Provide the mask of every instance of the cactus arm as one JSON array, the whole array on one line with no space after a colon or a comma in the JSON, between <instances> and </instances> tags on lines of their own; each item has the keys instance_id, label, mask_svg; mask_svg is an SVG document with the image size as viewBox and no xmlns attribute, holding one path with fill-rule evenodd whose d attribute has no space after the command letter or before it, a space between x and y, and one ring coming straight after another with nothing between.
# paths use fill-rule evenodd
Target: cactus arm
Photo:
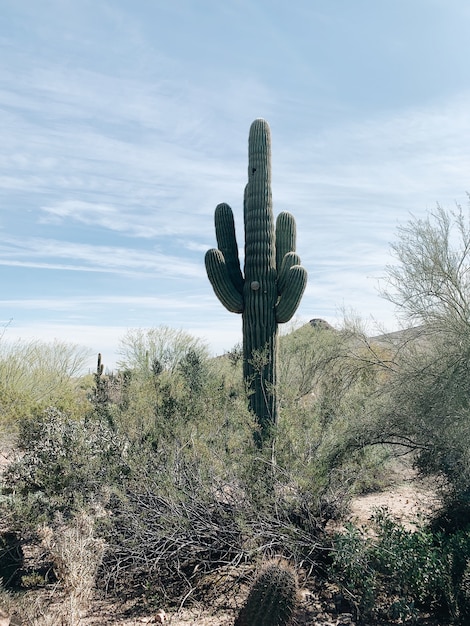
<instances>
[{"instance_id":1,"label":"cactus arm","mask_svg":"<svg viewBox=\"0 0 470 626\"><path fill-rule=\"evenodd\" d=\"M244 280L241 272L235 230L233 214L231 207L227 203L222 203L217 206L215 210L215 224L217 244L219 249L223 254L229 275L233 284L239 293L243 294L243 286Z\"/></svg>"},{"instance_id":2,"label":"cactus arm","mask_svg":"<svg viewBox=\"0 0 470 626\"><path fill-rule=\"evenodd\" d=\"M283 291L276 306L276 321L279 323L284 323L290 320L297 309L305 289L307 282L307 271L299 265L293 265L287 272L285 280L285 286Z\"/></svg>"},{"instance_id":3,"label":"cactus arm","mask_svg":"<svg viewBox=\"0 0 470 626\"><path fill-rule=\"evenodd\" d=\"M307 273L305 269L301 267L300 257L295 253L296 243L296 226L294 217L289 212L283 212L277 217L276 228L276 265L278 273L278 287L279 299L276 305L276 319L277 323L284 323L290 320L297 309L306 286L307 278Z\"/></svg>"},{"instance_id":4,"label":"cactus arm","mask_svg":"<svg viewBox=\"0 0 470 626\"><path fill-rule=\"evenodd\" d=\"M243 313L243 298L232 282L226 262L221 251L217 249L210 249L205 256L205 262L207 274L215 293L223 305L230 311L236 313Z\"/></svg>"},{"instance_id":5,"label":"cactus arm","mask_svg":"<svg viewBox=\"0 0 470 626\"><path fill-rule=\"evenodd\" d=\"M294 252L287 252L284 257L281 264L280 269L278 272L278 291L280 295L283 293L286 287L290 268L296 265L301 265L300 257Z\"/></svg>"},{"instance_id":6,"label":"cactus arm","mask_svg":"<svg viewBox=\"0 0 470 626\"><path fill-rule=\"evenodd\" d=\"M277 285L279 295L279 299L276 305L276 323L281 324L289 321L296 311L306 287L307 283L307 273L304 268L300 266L300 257L295 251L296 230L295 219L291 214L285 211L278 215L276 223L276 265L278 274Z\"/></svg>"},{"instance_id":7,"label":"cactus arm","mask_svg":"<svg viewBox=\"0 0 470 626\"><path fill-rule=\"evenodd\" d=\"M296 248L296 225L294 217L289 212L283 212L278 215L276 222L276 266L279 273L285 255L289 252L294 252Z\"/></svg>"}]
</instances>

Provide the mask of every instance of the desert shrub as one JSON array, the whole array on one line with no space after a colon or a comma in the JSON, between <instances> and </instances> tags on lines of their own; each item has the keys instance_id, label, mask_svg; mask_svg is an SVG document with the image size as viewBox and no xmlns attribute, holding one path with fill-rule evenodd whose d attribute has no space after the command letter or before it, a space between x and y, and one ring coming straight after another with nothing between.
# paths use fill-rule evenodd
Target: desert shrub
<instances>
[{"instance_id":1,"label":"desert shrub","mask_svg":"<svg viewBox=\"0 0 470 626\"><path fill-rule=\"evenodd\" d=\"M68 515L98 498L103 488L120 481L128 470L124 457L124 442L103 423L84 419L78 420L52 407L35 415L34 419L21 419L17 448L17 460L10 464L2 476L1 489L4 514L14 526L37 523L48 520L58 511Z\"/></svg>"},{"instance_id":2,"label":"desert shrub","mask_svg":"<svg viewBox=\"0 0 470 626\"><path fill-rule=\"evenodd\" d=\"M470 432L470 416L468 408L469 386L468 365L470 354L470 299L468 266L470 250L470 228L469 213L459 207L454 211L446 211L440 207L423 219L413 219L399 228L397 241L391 247L397 263L386 268L384 296L395 304L400 314L408 323L419 324L413 336L405 334L397 340L391 373L376 409L375 432L371 421L371 439L393 441L414 452L417 466L423 475L441 477L449 508L470 506L470 460L467 442Z\"/></svg>"},{"instance_id":3,"label":"desert shrub","mask_svg":"<svg viewBox=\"0 0 470 626\"><path fill-rule=\"evenodd\" d=\"M38 341L25 341L7 342L3 336L0 342L0 422L14 430L18 420L53 405L59 409L81 417L88 408L86 396L80 386L80 376L89 357L89 351L77 345L56 341L50 343Z\"/></svg>"},{"instance_id":4,"label":"desert shrub","mask_svg":"<svg viewBox=\"0 0 470 626\"><path fill-rule=\"evenodd\" d=\"M373 517L373 534L349 524L344 531L334 536L333 564L331 570L333 577L343 585L352 596L364 618L373 619L411 619L417 615L419 610L426 610L438 614L446 615L458 623L467 624L470 607L468 600L468 576L470 560L470 529L448 535L435 531L422 520L418 520L415 528L406 528L396 522L385 509L377 511Z\"/></svg>"},{"instance_id":5,"label":"desert shrub","mask_svg":"<svg viewBox=\"0 0 470 626\"><path fill-rule=\"evenodd\" d=\"M58 514L50 525L42 525L39 531L42 543L51 560L57 580L61 583L62 591L68 596L69 604L75 614L87 607L93 593L97 571L101 563L105 548L104 540L96 536L94 518L89 514L79 510L67 523Z\"/></svg>"},{"instance_id":6,"label":"desert shrub","mask_svg":"<svg viewBox=\"0 0 470 626\"><path fill-rule=\"evenodd\" d=\"M336 579L346 587L364 618L387 619L399 617L407 620L416 613L418 599L435 595L435 584L429 583L429 577L439 577L431 582L442 582L442 564L432 549L433 538L425 532L412 533L395 524L390 518L380 516L376 521L377 538L373 539L355 526L348 525L344 533L336 535L334 540L335 548L332 571ZM441 601L442 589L436 598Z\"/></svg>"},{"instance_id":7,"label":"desert shrub","mask_svg":"<svg viewBox=\"0 0 470 626\"><path fill-rule=\"evenodd\" d=\"M467 527L458 531L444 534L437 531L438 536L442 538L446 563L449 574L449 583L446 600L449 611L456 621L462 624L468 624L470 616L470 528L467 524Z\"/></svg>"},{"instance_id":8,"label":"desert shrub","mask_svg":"<svg viewBox=\"0 0 470 626\"><path fill-rule=\"evenodd\" d=\"M379 487L384 479L384 461L388 453L386 449L367 448L358 434L362 428L362 417L370 402L370 398L380 389L382 372L375 360L366 358L360 345L358 331L346 323L340 331L325 325L306 325L281 338L279 396L280 407L275 446L277 472L285 474L284 481L293 487L305 506L325 520L340 516L346 509L352 494Z\"/></svg>"},{"instance_id":9,"label":"desert shrub","mask_svg":"<svg viewBox=\"0 0 470 626\"><path fill-rule=\"evenodd\" d=\"M133 347L133 369L129 370L125 401L114 407L113 415L119 432L130 442L130 450L151 450L158 456L162 450L198 448L218 468L230 467L253 498L264 498L268 481L274 494L289 493L289 504L300 522L300 510L308 526L311 516L323 517L323 521L340 514L354 489L372 483L375 478L373 457L379 457L376 451L351 450L346 446L351 419L364 402L364 396L375 382L375 374L369 376L365 365L349 359L351 332L307 325L281 339L279 393L280 417L275 432L274 457L271 450L256 455L246 437L251 427L251 438L256 427L246 408L246 399L240 360L229 356L209 360L204 352L189 344L189 348L165 329L157 329L128 338ZM359 468L368 462L366 476Z\"/></svg>"},{"instance_id":10,"label":"desert shrub","mask_svg":"<svg viewBox=\"0 0 470 626\"><path fill-rule=\"evenodd\" d=\"M100 578L105 586L120 594L145 593L155 602L177 602L193 591L201 577L209 571L231 564L236 564L242 559L241 532L230 504L200 491L190 491L175 487L169 493L150 478L149 484L144 488L143 480L129 483L125 494L113 496L110 502L111 516L102 530L108 546Z\"/></svg>"},{"instance_id":11,"label":"desert shrub","mask_svg":"<svg viewBox=\"0 0 470 626\"><path fill-rule=\"evenodd\" d=\"M146 591L154 600L181 601L187 594L196 598L202 579L210 571L257 560L262 555L283 554L292 561L313 568L318 558L321 532L313 511L308 508L299 515L300 507L296 483L290 483L285 472L277 472L270 450L262 452L256 448L253 437L254 417L248 412L240 370L240 385L234 383L234 367L228 358L206 363L208 373L194 385L188 384L187 371L178 368L173 373L162 371L145 381L138 377L130 380L132 396L118 428L123 428L130 422L123 417L135 411L133 401L138 401L144 388L153 400L139 438L136 429L129 441L127 456L130 472L121 491L113 493L109 504L111 515L103 520L103 531L108 547L100 577L111 587L122 593L126 590ZM189 372L194 362L191 356Z\"/></svg>"},{"instance_id":12,"label":"desert shrub","mask_svg":"<svg viewBox=\"0 0 470 626\"><path fill-rule=\"evenodd\" d=\"M131 448L147 447L156 450L177 448L188 440L196 440L198 444L207 448L213 447L216 454L235 445L240 446L240 438L244 438L247 422L253 422L245 407L245 396L243 391L242 376L236 381L227 360L222 358L210 360L203 354L191 349L181 354L181 359L173 371L158 368L154 371L133 370L126 373L126 383L120 400L111 407L114 423L119 433L128 441Z\"/></svg>"},{"instance_id":13,"label":"desert shrub","mask_svg":"<svg viewBox=\"0 0 470 626\"><path fill-rule=\"evenodd\" d=\"M228 476L212 469L210 479L203 459L188 459L187 451L182 451L174 474L164 473L149 466L144 476L128 483L125 493L113 496L110 503L111 515L103 520L102 532L108 546L100 576L102 583L120 595L128 593L145 593L151 602L181 603L184 598L202 599L205 593L204 582L209 573L225 571L241 564L254 564L261 558L280 554L312 571L317 567L323 548L321 529L312 521L311 526L299 525L293 515L289 500L279 496L254 500L251 486L245 487L238 476Z\"/></svg>"},{"instance_id":14,"label":"desert shrub","mask_svg":"<svg viewBox=\"0 0 470 626\"><path fill-rule=\"evenodd\" d=\"M174 372L189 351L201 357L207 357L207 348L201 340L182 330L175 329L165 326L144 329L130 329L120 341L119 352L122 358L119 362L119 369L128 370L135 372L158 374L162 371Z\"/></svg>"},{"instance_id":15,"label":"desert shrub","mask_svg":"<svg viewBox=\"0 0 470 626\"><path fill-rule=\"evenodd\" d=\"M95 588L95 576L103 554L104 542L96 536L94 518L87 513L80 511L66 522L59 514L47 525L41 525L39 532L39 539L42 558L46 559L50 578L52 574L49 569L53 568L55 574L53 587L36 594L25 591L40 584L45 587L46 581L39 571L33 570L21 577L22 589L9 593L0 586L0 606L6 610L11 620L11 624L30 624L34 626L73 626L81 623L87 613ZM0 608L0 618L4 615Z\"/></svg>"},{"instance_id":16,"label":"desert shrub","mask_svg":"<svg viewBox=\"0 0 470 626\"><path fill-rule=\"evenodd\" d=\"M202 390L208 382L209 370L207 362L207 358L199 353L194 348L190 348L182 357L178 364L178 368L190 396L197 396Z\"/></svg>"},{"instance_id":17,"label":"desert shrub","mask_svg":"<svg viewBox=\"0 0 470 626\"><path fill-rule=\"evenodd\" d=\"M470 434L470 415L468 405L468 395L470 391L467 365L470 352L463 343L455 344L456 337L450 342L446 333L433 333L429 338L425 349L418 349L406 358L386 391L381 408L379 424L383 434L409 448L415 452L416 466L422 475L440 477L444 496L452 507L466 503L470 507L470 453L466 442Z\"/></svg>"}]
</instances>

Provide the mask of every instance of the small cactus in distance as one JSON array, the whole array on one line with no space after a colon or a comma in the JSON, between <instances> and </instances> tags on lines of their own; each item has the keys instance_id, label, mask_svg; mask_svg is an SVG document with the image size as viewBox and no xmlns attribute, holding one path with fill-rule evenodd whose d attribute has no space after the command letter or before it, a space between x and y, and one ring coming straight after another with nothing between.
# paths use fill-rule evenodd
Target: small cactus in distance
<instances>
[{"instance_id":1,"label":"small cactus in distance","mask_svg":"<svg viewBox=\"0 0 470 626\"><path fill-rule=\"evenodd\" d=\"M94 374L95 387L93 401L96 407L98 407L106 404L108 400L106 384L103 378L104 369L104 365L102 362L102 357L101 353L98 353L97 364L97 368Z\"/></svg>"},{"instance_id":2,"label":"small cactus in distance","mask_svg":"<svg viewBox=\"0 0 470 626\"><path fill-rule=\"evenodd\" d=\"M271 563L266 566L254 582L246 600L235 621L233 626L288 626L292 622L298 599L297 588L297 578L295 573L289 566L276 563Z\"/></svg>"},{"instance_id":3,"label":"small cactus in distance","mask_svg":"<svg viewBox=\"0 0 470 626\"><path fill-rule=\"evenodd\" d=\"M98 353L96 372L93 375L95 383L91 398L95 414L100 419L106 421L112 430L115 430L115 425L110 406L110 402L108 382L104 376L104 366L101 353Z\"/></svg>"},{"instance_id":4,"label":"small cactus in distance","mask_svg":"<svg viewBox=\"0 0 470 626\"><path fill-rule=\"evenodd\" d=\"M244 199L245 255L243 273L240 266L232 207L224 203L217 206L215 212L215 228L218 248L213 248L206 253L205 261L208 277L218 298L229 311L242 314L243 326L243 361L244 377L249 393L249 406L258 421L260 432L255 434L255 441L260 448L264 442L270 442L273 428L277 420L276 383L276 367L278 324L289 321L297 309L306 286L307 272L300 264L300 259L295 250L296 240L296 227L294 217L288 212L279 213L275 224L272 207L271 176L271 139L269 126L265 120L257 119L251 124L248 145L248 182L245 188Z\"/></svg>"},{"instance_id":5,"label":"small cactus in distance","mask_svg":"<svg viewBox=\"0 0 470 626\"><path fill-rule=\"evenodd\" d=\"M97 364L96 377L99 378L103 375L104 369L104 365L102 362L102 357L101 353L98 353Z\"/></svg>"}]
</instances>

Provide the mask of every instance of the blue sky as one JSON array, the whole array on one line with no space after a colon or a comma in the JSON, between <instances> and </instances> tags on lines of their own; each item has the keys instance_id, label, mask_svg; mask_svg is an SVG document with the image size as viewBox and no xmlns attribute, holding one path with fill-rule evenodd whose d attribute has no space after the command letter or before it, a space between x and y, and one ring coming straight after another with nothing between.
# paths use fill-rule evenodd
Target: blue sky
<instances>
[{"instance_id":1,"label":"blue sky","mask_svg":"<svg viewBox=\"0 0 470 626\"><path fill-rule=\"evenodd\" d=\"M247 145L249 125L257 117L267 118L272 130L274 213L287 209L297 218L298 250L310 279L296 319L299 323L319 316L336 325L344 308L391 331L399 326L392 307L376 293L398 225L437 206L466 205L470 182L470 2L463 0L169 0L0 0L0 324L8 324L5 338L64 339L102 352L105 365L114 366L119 339L131 328L169 325L205 339L213 353L222 353L241 340L241 317L226 311L215 296L204 272L204 252L215 245L213 215L216 204L227 201L235 212L239 247L243 246L242 199L247 176Z\"/></svg>"}]
</instances>

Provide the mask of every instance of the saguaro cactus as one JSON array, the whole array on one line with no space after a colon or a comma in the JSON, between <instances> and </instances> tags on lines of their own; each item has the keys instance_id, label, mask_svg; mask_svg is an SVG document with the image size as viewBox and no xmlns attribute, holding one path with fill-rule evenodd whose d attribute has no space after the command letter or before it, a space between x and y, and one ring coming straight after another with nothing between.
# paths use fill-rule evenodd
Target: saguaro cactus
<instances>
[{"instance_id":1,"label":"saguaro cactus","mask_svg":"<svg viewBox=\"0 0 470 626\"><path fill-rule=\"evenodd\" d=\"M257 119L251 125L249 136L248 179L244 196L245 254L243 274L241 270L232 209L227 203L219 204L215 211L215 226L218 249L211 249L206 254L205 260L208 277L218 298L229 311L242 314L243 328L244 377L250 393L249 406L256 416L260 427L260 433L255 437L258 445L269 439L277 417L276 392L276 361L278 324L286 322L294 315L304 291L307 279L306 270L300 266L300 259L295 251L296 229L294 217L286 212L279 213L275 227L272 208L271 175L271 140L269 126L265 120Z\"/></svg>"}]
</instances>

